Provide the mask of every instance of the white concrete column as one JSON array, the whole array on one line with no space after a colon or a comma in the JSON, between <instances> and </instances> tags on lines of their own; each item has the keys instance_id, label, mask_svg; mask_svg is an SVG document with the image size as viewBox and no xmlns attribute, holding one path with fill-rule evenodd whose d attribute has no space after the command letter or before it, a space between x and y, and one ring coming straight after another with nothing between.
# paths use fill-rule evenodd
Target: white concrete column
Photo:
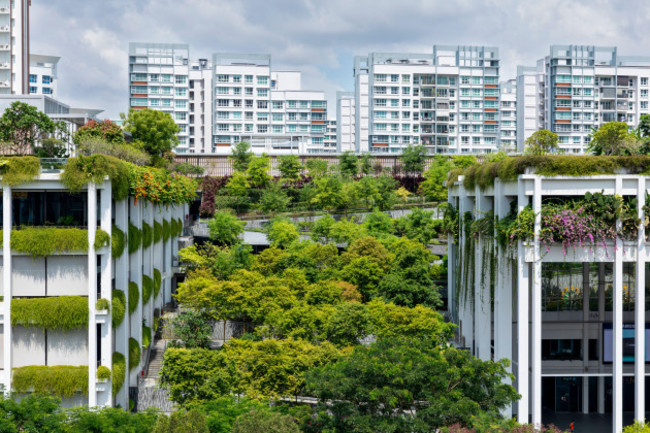
<instances>
[{"instance_id":1,"label":"white concrete column","mask_svg":"<svg viewBox=\"0 0 650 433\"><path fill-rule=\"evenodd\" d=\"M97 191L95 183L89 183L87 192L88 202L88 239L89 243L88 254L88 292L89 314L88 339L88 362L89 376L88 403L89 407L97 406L96 383L96 372L97 368L96 355L97 336L95 322L96 324L96 317L95 310L97 286L97 264L94 243L97 226Z\"/></svg>"},{"instance_id":2,"label":"white concrete column","mask_svg":"<svg viewBox=\"0 0 650 433\"><path fill-rule=\"evenodd\" d=\"M477 243L474 239L470 239L470 242L475 242L474 263L474 306L475 328L475 338L476 356L483 360L491 360L491 332L490 297L490 273L485 271L483 266L484 260L490 260L490 257L483 258L484 253L483 248L486 241L484 236L479 236ZM490 205L487 199L477 186L475 189L475 206L474 219L483 218L490 209Z\"/></svg>"},{"instance_id":3,"label":"white concrete column","mask_svg":"<svg viewBox=\"0 0 650 433\"><path fill-rule=\"evenodd\" d=\"M541 269L542 265L540 251L539 233L541 232L541 201L542 197L541 186L541 178L535 175L534 182L533 209L535 215L534 232L535 234L533 247L534 249L534 262L532 263L533 273L532 279L531 320L532 324L531 341L531 370L532 375L531 382L531 397L532 423L537 428L541 427L542 421L542 358L541 354L542 342L541 280Z\"/></svg>"},{"instance_id":4,"label":"white concrete column","mask_svg":"<svg viewBox=\"0 0 650 433\"><path fill-rule=\"evenodd\" d=\"M112 187L110 181L105 181L101 189L99 216L101 229L105 231L109 236L112 236ZM112 370L113 330L109 314L102 323L102 334L97 336L98 344L101 344L101 365L105 366ZM101 297L107 299L112 304L112 291L113 261L111 258L111 249L110 242L108 247L102 249L101 292ZM104 391L97 396L97 406L112 406L112 390L110 385L104 385Z\"/></svg>"},{"instance_id":5,"label":"white concrete column","mask_svg":"<svg viewBox=\"0 0 650 433\"><path fill-rule=\"evenodd\" d=\"M582 379L582 413L584 414L588 414L589 412L589 377L585 375Z\"/></svg>"},{"instance_id":6,"label":"white concrete column","mask_svg":"<svg viewBox=\"0 0 650 433\"><path fill-rule=\"evenodd\" d=\"M467 272L462 272L459 289L458 303L459 307L459 318L461 322L460 333L464 341L464 346L469 347L472 354L476 355L473 348L475 347L474 336L474 320L475 320L472 302L474 287L469 285L471 280L469 277L472 273L473 269L471 269ZM465 213L473 210L472 200L466 195L460 199L459 206L459 220L461 221L459 238L460 240L460 261L461 259L460 268L470 263L467 256L468 252L464 246L469 242L473 242L465 236ZM461 187L463 191L465 187Z\"/></svg>"},{"instance_id":7,"label":"white concrete column","mask_svg":"<svg viewBox=\"0 0 650 433\"><path fill-rule=\"evenodd\" d=\"M494 332L495 360L507 359L512 361L512 297L511 264L508 258L506 248L501 247L497 242L495 246L497 254L497 268L495 274L494 319ZM502 218L508 214L509 210L509 205L508 201L504 195L501 180L497 178L495 182L494 204L495 212L495 218ZM512 416L512 406L508 405L501 412L504 417L509 418ZM511 384L511 379L508 377L503 379L504 384ZM508 373L513 373L512 364L506 368Z\"/></svg>"},{"instance_id":8,"label":"white concrete column","mask_svg":"<svg viewBox=\"0 0 650 433\"><path fill-rule=\"evenodd\" d=\"M523 243L520 239L518 242L517 270L517 316L517 326L518 330L517 334L517 378L518 392L522 397L517 403L517 410L518 422L523 423L529 423L530 386L529 379L529 267L525 257L525 251ZM522 211L527 204L524 186L524 181L520 178L518 182L518 211Z\"/></svg>"},{"instance_id":9,"label":"white concrete column","mask_svg":"<svg viewBox=\"0 0 650 433\"><path fill-rule=\"evenodd\" d=\"M635 371L635 421L644 422L645 418L645 349L646 345L645 336L645 266L646 259L645 240L645 227L642 222L638 227L636 272L635 279L636 283L635 292L636 297L635 304L635 363L634 367ZM646 180L644 176L639 176L638 182L637 203L637 209L640 221L644 222L645 218L643 207L645 203L646 185Z\"/></svg>"},{"instance_id":10,"label":"white concrete column","mask_svg":"<svg viewBox=\"0 0 650 433\"><path fill-rule=\"evenodd\" d=\"M597 410L600 415L605 413L605 376L597 376Z\"/></svg>"},{"instance_id":11,"label":"white concrete column","mask_svg":"<svg viewBox=\"0 0 650 433\"><path fill-rule=\"evenodd\" d=\"M130 262L129 258L128 245L126 245L122 257L115 259L115 288L124 292L128 303L129 266ZM115 346L114 350L122 354L126 357L128 356L129 320L128 306L126 305L125 317L121 324L113 331L115 334ZM128 215L128 200L123 200L115 203L115 224L119 228L127 235L129 222ZM118 404L124 408L128 408L128 380L126 380L117 395L113 396L116 405Z\"/></svg>"},{"instance_id":12,"label":"white concrete column","mask_svg":"<svg viewBox=\"0 0 650 433\"><path fill-rule=\"evenodd\" d=\"M4 335L3 350L3 354L4 374L2 378L2 383L5 388L5 392L9 392L11 383L12 359L12 337L11 314L12 287L11 286L12 261L10 239L11 241L12 217L12 189L8 186L3 186L3 268L3 314L4 321L3 326Z\"/></svg>"},{"instance_id":13,"label":"white concrete column","mask_svg":"<svg viewBox=\"0 0 650 433\"><path fill-rule=\"evenodd\" d=\"M613 365L612 369L613 375L613 406L612 410L613 418L612 432L619 433L622 431L623 421L623 287L623 249L622 240L617 237L616 242L615 260L614 265L613 312ZM622 180L619 175L616 179L616 194L620 194L622 189ZM621 223L617 220L617 227L620 228Z\"/></svg>"},{"instance_id":14,"label":"white concrete column","mask_svg":"<svg viewBox=\"0 0 650 433\"><path fill-rule=\"evenodd\" d=\"M136 251L130 255L129 259L130 263L129 280L137 284L140 292L139 303L133 314L129 314L129 310L127 307L127 318L129 322L129 337L133 338L140 342L142 338L142 285L143 253L142 246ZM136 206L134 198L129 198L130 214L130 222L141 230L143 225L145 201L141 199ZM127 349L125 355L127 359L127 375L128 379L125 383L125 386L137 386L137 377L140 369L129 370L128 339L127 341ZM128 305L128 285L126 288L127 303ZM139 365L141 360L137 360Z\"/></svg>"}]
</instances>

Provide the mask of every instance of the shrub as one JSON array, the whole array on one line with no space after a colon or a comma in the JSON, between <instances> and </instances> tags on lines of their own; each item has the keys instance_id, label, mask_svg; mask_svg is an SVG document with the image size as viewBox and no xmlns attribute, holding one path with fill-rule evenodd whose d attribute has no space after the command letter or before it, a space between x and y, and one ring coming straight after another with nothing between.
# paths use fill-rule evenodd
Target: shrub
<instances>
[{"instance_id":1,"label":"shrub","mask_svg":"<svg viewBox=\"0 0 650 433\"><path fill-rule=\"evenodd\" d=\"M173 412L170 416L163 415L158 418L154 427L151 433L210 433L210 430L206 421L206 416L200 411L196 409L190 409L189 411L183 410Z\"/></svg>"},{"instance_id":2,"label":"shrub","mask_svg":"<svg viewBox=\"0 0 650 433\"><path fill-rule=\"evenodd\" d=\"M111 237L108 233L101 229L97 229L96 231L94 245L93 244L95 251L96 251L102 248L110 245L111 241Z\"/></svg>"},{"instance_id":3,"label":"shrub","mask_svg":"<svg viewBox=\"0 0 650 433\"><path fill-rule=\"evenodd\" d=\"M142 295L143 305L148 303L151 297L153 290L153 286L154 286L152 278L146 275L142 275Z\"/></svg>"},{"instance_id":4,"label":"shrub","mask_svg":"<svg viewBox=\"0 0 650 433\"><path fill-rule=\"evenodd\" d=\"M33 327L65 331L88 326L89 309L88 308L88 298L77 296L61 296L59 297L29 298L13 298L11 301L11 319L12 325L20 325L28 327Z\"/></svg>"},{"instance_id":5,"label":"shrub","mask_svg":"<svg viewBox=\"0 0 650 433\"><path fill-rule=\"evenodd\" d=\"M154 269L153 274L153 280L154 286L153 284L154 292L154 299L157 298L160 292L162 281L162 276L160 270L156 269Z\"/></svg>"},{"instance_id":6,"label":"shrub","mask_svg":"<svg viewBox=\"0 0 650 433\"><path fill-rule=\"evenodd\" d=\"M141 350L140 345L137 340L133 338L129 338L129 369L130 371L138 367L140 360L141 354Z\"/></svg>"},{"instance_id":7,"label":"shrub","mask_svg":"<svg viewBox=\"0 0 650 433\"><path fill-rule=\"evenodd\" d=\"M143 348L147 348L151 344L152 338L152 332L151 328L144 325L142 327L142 346Z\"/></svg>"},{"instance_id":8,"label":"shrub","mask_svg":"<svg viewBox=\"0 0 650 433\"><path fill-rule=\"evenodd\" d=\"M112 356L112 374L113 378L112 385L112 389L113 395L118 393L122 387L125 380L126 374L126 360L124 355L118 352L114 352Z\"/></svg>"},{"instance_id":9,"label":"shrub","mask_svg":"<svg viewBox=\"0 0 650 433\"><path fill-rule=\"evenodd\" d=\"M97 369L96 376L98 380L109 380L111 377L111 371L108 367L104 366L99 366Z\"/></svg>"},{"instance_id":10,"label":"shrub","mask_svg":"<svg viewBox=\"0 0 650 433\"><path fill-rule=\"evenodd\" d=\"M153 238L153 232L152 227L148 224L144 222L143 221L142 228L142 247L145 249L152 245Z\"/></svg>"},{"instance_id":11,"label":"shrub","mask_svg":"<svg viewBox=\"0 0 650 433\"><path fill-rule=\"evenodd\" d=\"M112 324L113 328L117 328L122 322L125 316L126 308L126 297L123 291L116 289L112 290Z\"/></svg>"},{"instance_id":12,"label":"shrub","mask_svg":"<svg viewBox=\"0 0 650 433\"><path fill-rule=\"evenodd\" d=\"M72 228L26 227L19 230L12 230L11 235L11 249L16 252L26 253L33 257L43 257L62 252L87 252L89 247L87 230Z\"/></svg>"},{"instance_id":13,"label":"shrub","mask_svg":"<svg viewBox=\"0 0 650 433\"><path fill-rule=\"evenodd\" d=\"M111 248L112 258L116 259L117 258L121 257L124 251L126 243L125 233L115 225L112 226Z\"/></svg>"},{"instance_id":14,"label":"shrub","mask_svg":"<svg viewBox=\"0 0 650 433\"><path fill-rule=\"evenodd\" d=\"M142 244L142 235L141 230L134 225L129 222L128 233L128 249L130 254L136 253Z\"/></svg>"},{"instance_id":15,"label":"shrub","mask_svg":"<svg viewBox=\"0 0 650 433\"><path fill-rule=\"evenodd\" d=\"M68 190L74 193L79 192L90 183L102 184L107 176L110 179L112 187L112 193L115 200L123 200L128 197L130 189L129 183L130 179L128 164L113 156L98 154L87 156L82 155L68 159L64 167L64 171L61 175L61 180Z\"/></svg>"},{"instance_id":16,"label":"shrub","mask_svg":"<svg viewBox=\"0 0 650 433\"><path fill-rule=\"evenodd\" d=\"M214 218L208 223L210 239L220 245L232 245L239 242L239 235L243 232L244 226L244 222L240 221L235 215L225 211L220 211L215 213Z\"/></svg>"},{"instance_id":17,"label":"shrub","mask_svg":"<svg viewBox=\"0 0 650 433\"><path fill-rule=\"evenodd\" d=\"M283 415L279 413L272 412L267 409L263 409L253 408L250 412L240 415L235 422L232 429L232 433L255 433L259 432L270 433L280 432L287 433L300 433L300 430L293 418L289 415Z\"/></svg>"},{"instance_id":18,"label":"shrub","mask_svg":"<svg viewBox=\"0 0 650 433\"><path fill-rule=\"evenodd\" d=\"M97 311L106 310L110 310L110 301L104 298L103 298L96 300L95 308Z\"/></svg>"},{"instance_id":19,"label":"shrub","mask_svg":"<svg viewBox=\"0 0 650 433\"><path fill-rule=\"evenodd\" d=\"M89 372L87 366L72 366L61 365L57 366L26 366L13 369L12 376L12 390L16 392L23 393L33 392L38 393L51 394L61 398L70 397L76 392L80 392L84 395L88 395L88 378Z\"/></svg>"},{"instance_id":20,"label":"shrub","mask_svg":"<svg viewBox=\"0 0 650 433\"><path fill-rule=\"evenodd\" d=\"M154 221L154 227L153 234L154 244L158 243L159 242L163 239L163 229L162 224L156 221Z\"/></svg>"},{"instance_id":21,"label":"shrub","mask_svg":"<svg viewBox=\"0 0 650 433\"><path fill-rule=\"evenodd\" d=\"M172 321L173 333L181 339L186 348L208 348L212 331L212 327L209 322L206 314L191 310L180 312Z\"/></svg>"},{"instance_id":22,"label":"shrub","mask_svg":"<svg viewBox=\"0 0 650 433\"><path fill-rule=\"evenodd\" d=\"M163 236L163 241L166 241L170 238L171 234L171 229L169 221L165 219L166 220L163 220L162 228L163 228L162 232Z\"/></svg>"},{"instance_id":23,"label":"shrub","mask_svg":"<svg viewBox=\"0 0 650 433\"><path fill-rule=\"evenodd\" d=\"M41 170L40 162L38 158L30 156L24 156L20 157L10 157L0 159L0 175L2 175L1 184L9 186L16 186L31 182L39 177Z\"/></svg>"},{"instance_id":24,"label":"shrub","mask_svg":"<svg viewBox=\"0 0 650 433\"><path fill-rule=\"evenodd\" d=\"M136 311L139 301L139 289L137 283L130 281L129 284L128 297L129 309L129 313L132 314Z\"/></svg>"},{"instance_id":25,"label":"shrub","mask_svg":"<svg viewBox=\"0 0 650 433\"><path fill-rule=\"evenodd\" d=\"M100 154L113 156L123 161L143 166L151 164L151 157L146 152L135 147L129 144L124 144L108 143L101 139L86 139L79 144L79 151L85 155Z\"/></svg>"},{"instance_id":26,"label":"shrub","mask_svg":"<svg viewBox=\"0 0 650 433\"><path fill-rule=\"evenodd\" d=\"M203 180L201 185L202 191L202 199L199 211L201 217L212 217L215 209L215 195L227 182L230 176L216 177L210 177L206 176Z\"/></svg>"}]
</instances>

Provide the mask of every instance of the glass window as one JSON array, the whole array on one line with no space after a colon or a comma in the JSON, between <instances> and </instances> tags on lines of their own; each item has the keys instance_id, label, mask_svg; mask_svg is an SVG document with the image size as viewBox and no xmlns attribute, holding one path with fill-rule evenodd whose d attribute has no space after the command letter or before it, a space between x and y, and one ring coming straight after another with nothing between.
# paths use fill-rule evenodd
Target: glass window
<instances>
[{"instance_id":1,"label":"glass window","mask_svg":"<svg viewBox=\"0 0 650 433\"><path fill-rule=\"evenodd\" d=\"M43 75L42 78L42 84L44 84L48 85L52 83L52 78L51 76Z\"/></svg>"},{"instance_id":2,"label":"glass window","mask_svg":"<svg viewBox=\"0 0 650 433\"><path fill-rule=\"evenodd\" d=\"M264 86L268 85L268 76L257 76L257 84L260 85L264 85Z\"/></svg>"},{"instance_id":3,"label":"glass window","mask_svg":"<svg viewBox=\"0 0 650 433\"><path fill-rule=\"evenodd\" d=\"M542 264L542 311L577 311L582 310L583 298L583 267L582 263L560 262L548 262Z\"/></svg>"},{"instance_id":4,"label":"glass window","mask_svg":"<svg viewBox=\"0 0 650 433\"><path fill-rule=\"evenodd\" d=\"M29 82L32 83L37 83L37 75L33 74L30 74L29 77Z\"/></svg>"},{"instance_id":5,"label":"glass window","mask_svg":"<svg viewBox=\"0 0 650 433\"><path fill-rule=\"evenodd\" d=\"M253 83L253 75L245 75L245 83Z\"/></svg>"},{"instance_id":6,"label":"glass window","mask_svg":"<svg viewBox=\"0 0 650 433\"><path fill-rule=\"evenodd\" d=\"M181 75L176 75L175 78L175 83L178 84L186 84L187 80L187 76Z\"/></svg>"},{"instance_id":7,"label":"glass window","mask_svg":"<svg viewBox=\"0 0 650 433\"><path fill-rule=\"evenodd\" d=\"M583 360L582 345L582 340L578 339L542 339L542 360Z\"/></svg>"}]
</instances>

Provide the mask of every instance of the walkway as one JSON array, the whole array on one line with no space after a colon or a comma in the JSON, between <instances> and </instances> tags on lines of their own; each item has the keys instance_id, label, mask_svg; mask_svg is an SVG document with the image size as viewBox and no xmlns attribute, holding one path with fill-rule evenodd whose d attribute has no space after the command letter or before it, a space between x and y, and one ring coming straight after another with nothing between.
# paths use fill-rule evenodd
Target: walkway
<instances>
[{"instance_id":1,"label":"walkway","mask_svg":"<svg viewBox=\"0 0 650 433\"><path fill-rule=\"evenodd\" d=\"M572 420L575 421L575 433L612 433L612 413L602 414L556 413L554 412L544 412L542 418L544 425L554 424L561 429L568 430L569 424ZM625 426L633 424L634 412L624 412L623 425ZM647 420L650 413L646 416Z\"/></svg>"}]
</instances>

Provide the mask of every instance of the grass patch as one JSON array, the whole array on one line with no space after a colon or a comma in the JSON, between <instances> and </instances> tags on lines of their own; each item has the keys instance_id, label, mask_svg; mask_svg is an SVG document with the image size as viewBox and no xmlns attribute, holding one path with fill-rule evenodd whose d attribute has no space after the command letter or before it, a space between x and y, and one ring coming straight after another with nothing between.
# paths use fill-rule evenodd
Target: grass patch
<instances>
[{"instance_id":1,"label":"grass patch","mask_svg":"<svg viewBox=\"0 0 650 433\"><path fill-rule=\"evenodd\" d=\"M25 227L18 230L12 230L11 235L11 247L13 251L28 254L33 257L43 257L51 255L55 253L70 252L78 252L87 253L89 248L88 237L88 231L83 229L71 228L29 227Z\"/></svg>"},{"instance_id":2,"label":"grass patch","mask_svg":"<svg viewBox=\"0 0 650 433\"><path fill-rule=\"evenodd\" d=\"M29 298L13 298L11 301L11 321L13 326L18 325L64 331L80 328L88 326L89 309L88 308L88 298L79 296L61 296L57 297Z\"/></svg>"},{"instance_id":3,"label":"grass patch","mask_svg":"<svg viewBox=\"0 0 650 433\"><path fill-rule=\"evenodd\" d=\"M125 233L115 225L112 226L112 231L111 248L112 258L117 258L121 257L124 251L126 244L126 240Z\"/></svg>"},{"instance_id":4,"label":"grass patch","mask_svg":"<svg viewBox=\"0 0 650 433\"><path fill-rule=\"evenodd\" d=\"M143 305L148 303L150 299L153 292L154 284L153 279L147 275L143 275L142 278L142 289Z\"/></svg>"},{"instance_id":5,"label":"grass patch","mask_svg":"<svg viewBox=\"0 0 650 433\"><path fill-rule=\"evenodd\" d=\"M133 338L129 338L129 369L130 371L138 367L140 360L141 354L141 350L140 345L137 340Z\"/></svg>"},{"instance_id":6,"label":"grass patch","mask_svg":"<svg viewBox=\"0 0 650 433\"><path fill-rule=\"evenodd\" d=\"M106 247L110 245L111 241L111 236L105 231L101 229L97 229L96 231L94 244L93 244L95 251L96 251L104 247Z\"/></svg>"},{"instance_id":7,"label":"grass patch","mask_svg":"<svg viewBox=\"0 0 650 433\"><path fill-rule=\"evenodd\" d=\"M113 305L112 312L112 324L113 328L117 328L122 322L125 316L126 308L126 296L123 291L116 289L112 290L112 301Z\"/></svg>"},{"instance_id":8,"label":"grass patch","mask_svg":"<svg viewBox=\"0 0 650 433\"><path fill-rule=\"evenodd\" d=\"M114 396L119 392L123 385L125 380L126 374L126 360L124 355L118 352L114 352L112 356L112 374L113 378L112 385L112 391Z\"/></svg>"},{"instance_id":9,"label":"grass patch","mask_svg":"<svg viewBox=\"0 0 650 433\"><path fill-rule=\"evenodd\" d=\"M153 273L154 293L154 299L157 298L160 292L162 280L162 276L160 270L156 269L154 269Z\"/></svg>"},{"instance_id":10,"label":"grass patch","mask_svg":"<svg viewBox=\"0 0 650 433\"><path fill-rule=\"evenodd\" d=\"M62 398L71 397L75 392L79 392L84 395L88 395L88 385L89 371L87 366L72 366L61 365L57 366L26 366L13 369L12 380L12 390L19 393L25 393L32 392L37 393L50 394Z\"/></svg>"},{"instance_id":11,"label":"grass patch","mask_svg":"<svg viewBox=\"0 0 650 433\"><path fill-rule=\"evenodd\" d=\"M14 157L0 158L0 174L2 177L1 183L4 185L13 187L36 180L40 176L41 168L40 161L37 157L29 156L25 156L21 157Z\"/></svg>"},{"instance_id":12,"label":"grass patch","mask_svg":"<svg viewBox=\"0 0 650 433\"><path fill-rule=\"evenodd\" d=\"M139 289L137 283L130 281L129 284L128 296L129 306L128 304L130 314L133 314L136 310L138 306L140 294L139 293Z\"/></svg>"}]
</instances>

